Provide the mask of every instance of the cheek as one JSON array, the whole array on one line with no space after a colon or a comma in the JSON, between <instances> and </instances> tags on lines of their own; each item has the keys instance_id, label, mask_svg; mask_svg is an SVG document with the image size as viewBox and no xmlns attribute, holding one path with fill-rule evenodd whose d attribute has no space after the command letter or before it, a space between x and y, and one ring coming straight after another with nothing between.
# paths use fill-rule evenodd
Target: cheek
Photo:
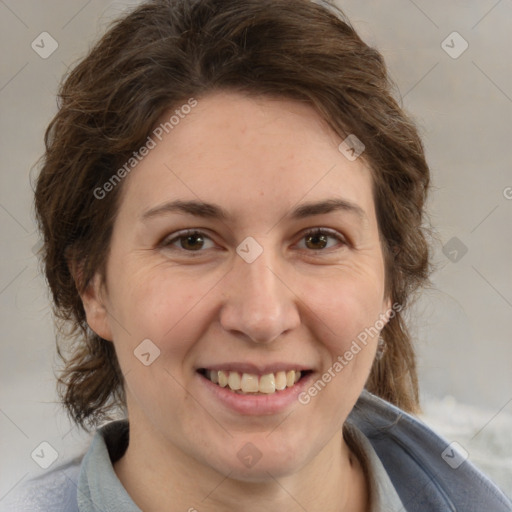
<instances>
[{"instance_id":1,"label":"cheek","mask_svg":"<svg viewBox=\"0 0 512 512\"><path fill-rule=\"evenodd\" d=\"M351 281L346 279L337 283L333 280L328 294L323 287L313 287L309 296L309 305L318 318L311 323L314 327L313 336L320 341L324 353L322 373L299 398L299 402L307 407L311 406L323 423L336 426L347 417L365 384L373 363L379 331L375 327L381 313L382 301L382 287L378 286L379 281Z\"/></svg>"},{"instance_id":2,"label":"cheek","mask_svg":"<svg viewBox=\"0 0 512 512\"><path fill-rule=\"evenodd\" d=\"M325 384L325 391L322 384L317 386L318 390L322 389L320 403L329 404L330 412L325 412L334 418L348 414L347 404L351 404L357 399L368 377L374 358L379 332L377 325L382 312L383 290L383 282L371 273L364 279L351 273L329 280L329 288L317 284L309 287L308 304L315 315L311 315L314 338L320 341L324 351L322 379ZM317 390L313 389L311 397L316 396Z\"/></svg>"},{"instance_id":3,"label":"cheek","mask_svg":"<svg viewBox=\"0 0 512 512\"><path fill-rule=\"evenodd\" d=\"M326 334L319 339L325 339L334 351L344 351L359 334L368 330L376 323L382 310L384 289L382 279L369 273L364 279L351 272L347 272L342 275L341 273L322 283L314 282L308 283L308 291L305 295L307 304L318 319L316 325Z\"/></svg>"},{"instance_id":4,"label":"cheek","mask_svg":"<svg viewBox=\"0 0 512 512\"><path fill-rule=\"evenodd\" d=\"M207 300L208 292L219 279L193 279L173 273L172 278L155 268L153 272L131 274L128 286L118 288L116 296L111 298L116 305L117 325L114 340L120 365L124 374L129 401L137 404L136 409L144 410L146 415L159 417L169 423L168 413L170 402L174 414L178 417L184 414L187 407L187 396L183 394L183 386L187 387L191 377L189 359L197 340L201 338L208 326L213 320L211 313L213 309ZM128 283L128 270L124 275Z\"/></svg>"},{"instance_id":5,"label":"cheek","mask_svg":"<svg viewBox=\"0 0 512 512\"><path fill-rule=\"evenodd\" d=\"M182 275L178 272L162 272L161 268L155 268L148 272L140 273L127 271L116 277L128 285L117 287L117 293L112 298L116 319L114 326L120 352L132 352L145 339L149 339L161 350L161 354L173 359L179 354L183 355L200 335L202 329L211 319L211 311L205 309L205 298L218 280L212 277L195 279L189 275Z\"/></svg>"}]
</instances>

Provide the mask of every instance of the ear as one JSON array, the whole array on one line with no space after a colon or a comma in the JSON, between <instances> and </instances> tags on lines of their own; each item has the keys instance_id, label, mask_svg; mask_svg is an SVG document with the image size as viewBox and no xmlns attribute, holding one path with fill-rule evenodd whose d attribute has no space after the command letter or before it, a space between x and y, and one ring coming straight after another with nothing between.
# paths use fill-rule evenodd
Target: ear
<instances>
[{"instance_id":1,"label":"ear","mask_svg":"<svg viewBox=\"0 0 512 512\"><path fill-rule=\"evenodd\" d=\"M106 340L113 341L112 331L110 325L110 319L105 302L105 292L101 276L98 274L95 275L88 285L84 292L80 295L86 315L86 319L89 326L97 335Z\"/></svg>"},{"instance_id":2,"label":"ear","mask_svg":"<svg viewBox=\"0 0 512 512\"><path fill-rule=\"evenodd\" d=\"M86 321L89 326L97 335L106 340L113 341L112 331L110 327L110 318L105 303L106 294L103 279L97 271L84 290L82 285L83 281L83 267L72 245L66 251L66 259L69 271L74 281L82 302L86 316Z\"/></svg>"},{"instance_id":3,"label":"ear","mask_svg":"<svg viewBox=\"0 0 512 512\"><path fill-rule=\"evenodd\" d=\"M389 321L389 315L391 311L395 312L392 308L392 301L391 297L387 297L383 299L382 311L382 315L386 317L387 318L386 323L386 325Z\"/></svg>"},{"instance_id":4,"label":"ear","mask_svg":"<svg viewBox=\"0 0 512 512\"><path fill-rule=\"evenodd\" d=\"M80 292L82 288L82 277L83 273L80 264L68 254L68 267L73 278L81 299L85 311L87 324L97 335L104 339L111 341L113 340L111 328L110 328L108 311L105 305L104 292L104 288L101 276L97 272L93 277L83 292Z\"/></svg>"}]
</instances>

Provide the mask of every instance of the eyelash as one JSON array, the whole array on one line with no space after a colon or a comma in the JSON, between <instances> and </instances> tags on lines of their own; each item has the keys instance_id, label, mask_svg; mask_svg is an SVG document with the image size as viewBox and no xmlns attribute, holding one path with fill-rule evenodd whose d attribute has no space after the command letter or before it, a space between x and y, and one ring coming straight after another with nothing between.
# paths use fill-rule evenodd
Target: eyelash
<instances>
[{"instance_id":1,"label":"eyelash","mask_svg":"<svg viewBox=\"0 0 512 512\"><path fill-rule=\"evenodd\" d=\"M170 238L166 237L160 245L164 248L181 251L188 253L190 257L198 256L207 249L200 249L196 251L192 250L188 250L181 247L172 247L172 245L189 236L200 236L205 239L213 241L212 238L202 231L193 229L190 229L179 232ZM338 243L346 247L348 244L347 240L340 234L333 230L325 228L314 228L306 231L301 234L301 241L310 235L312 237L325 235L332 239L336 239ZM323 249L302 249L309 253L317 254L321 252L329 251L333 247L328 247Z\"/></svg>"}]
</instances>

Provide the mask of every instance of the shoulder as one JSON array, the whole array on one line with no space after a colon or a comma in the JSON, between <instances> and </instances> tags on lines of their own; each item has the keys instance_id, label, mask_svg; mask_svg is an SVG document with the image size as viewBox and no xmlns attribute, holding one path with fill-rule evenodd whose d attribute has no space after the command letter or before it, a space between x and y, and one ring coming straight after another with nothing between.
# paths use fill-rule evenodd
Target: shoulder
<instances>
[{"instance_id":1,"label":"shoulder","mask_svg":"<svg viewBox=\"0 0 512 512\"><path fill-rule=\"evenodd\" d=\"M59 466L36 478L21 482L6 495L0 502L0 512L78 512L77 499L77 485L81 462L81 456Z\"/></svg>"},{"instance_id":2,"label":"shoulder","mask_svg":"<svg viewBox=\"0 0 512 512\"><path fill-rule=\"evenodd\" d=\"M512 512L512 503L496 486L467 460L467 454L459 452L454 446L436 434L419 420L376 396L364 391L360 397L349 417L348 421L357 426L370 442L385 468L407 511L450 511L479 512L486 510L497 512Z\"/></svg>"}]
</instances>

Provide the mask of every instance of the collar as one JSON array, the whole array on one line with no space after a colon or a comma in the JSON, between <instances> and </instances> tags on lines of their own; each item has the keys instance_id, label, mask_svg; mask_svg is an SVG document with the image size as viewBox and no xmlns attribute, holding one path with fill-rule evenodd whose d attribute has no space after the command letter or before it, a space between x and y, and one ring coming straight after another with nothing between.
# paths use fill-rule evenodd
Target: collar
<instances>
[{"instance_id":1,"label":"collar","mask_svg":"<svg viewBox=\"0 0 512 512\"><path fill-rule=\"evenodd\" d=\"M80 512L96 512L100 510L104 512L142 512L135 504L118 478L114 470L113 465L124 453L128 445L129 437L129 426L126 420L111 422L98 430L86 455L83 460L78 483L78 502ZM346 422L344 429L344 435L347 442L362 464L369 483L370 493L371 512L384 512L402 510L403 506L381 462L371 444L354 423Z\"/></svg>"},{"instance_id":2,"label":"collar","mask_svg":"<svg viewBox=\"0 0 512 512\"><path fill-rule=\"evenodd\" d=\"M128 421L122 420L107 424L96 432L90 447L82 462L78 483L77 499L80 512L142 512L135 504L118 478L113 467L113 463L120 458L128 446L129 434Z\"/></svg>"}]
</instances>

